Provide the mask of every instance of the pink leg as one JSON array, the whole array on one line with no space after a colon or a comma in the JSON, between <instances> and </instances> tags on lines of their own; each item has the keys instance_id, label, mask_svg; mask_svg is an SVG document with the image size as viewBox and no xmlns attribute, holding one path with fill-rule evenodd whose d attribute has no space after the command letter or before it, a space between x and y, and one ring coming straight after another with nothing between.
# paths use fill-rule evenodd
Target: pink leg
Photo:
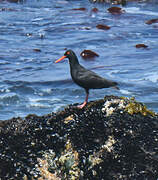
<instances>
[{"instance_id":1,"label":"pink leg","mask_svg":"<svg viewBox=\"0 0 158 180\"><path fill-rule=\"evenodd\" d=\"M89 92L86 91L86 97L84 102L82 102L84 103L80 105L77 107L81 109L87 104L88 100Z\"/></svg>"}]
</instances>

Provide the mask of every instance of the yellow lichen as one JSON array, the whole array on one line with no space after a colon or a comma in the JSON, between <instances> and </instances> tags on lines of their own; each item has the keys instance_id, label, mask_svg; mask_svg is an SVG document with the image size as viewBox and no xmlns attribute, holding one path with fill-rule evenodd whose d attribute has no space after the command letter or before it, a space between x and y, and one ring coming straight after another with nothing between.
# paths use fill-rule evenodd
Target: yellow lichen
<instances>
[{"instance_id":1,"label":"yellow lichen","mask_svg":"<svg viewBox=\"0 0 158 180\"><path fill-rule=\"evenodd\" d=\"M93 153L93 155L89 155L89 159L88 159L90 163L90 165L88 169L90 169L97 165L98 164L99 164L104 161L99 157L99 153Z\"/></svg>"},{"instance_id":2,"label":"yellow lichen","mask_svg":"<svg viewBox=\"0 0 158 180\"><path fill-rule=\"evenodd\" d=\"M73 115L71 115L69 116L64 119L64 123L66 124L70 122L72 119L73 121L74 116L73 118Z\"/></svg>"},{"instance_id":3,"label":"yellow lichen","mask_svg":"<svg viewBox=\"0 0 158 180\"><path fill-rule=\"evenodd\" d=\"M88 168L88 170L93 169L94 166L98 165L103 162L102 156L105 151L111 152L113 148L113 144L117 143L116 142L113 136L109 136L109 137L108 139L98 152L94 152L93 154L89 155L89 158L88 158L90 165ZM93 173L93 176L97 175L97 172L95 171L91 172Z\"/></svg>"},{"instance_id":4,"label":"yellow lichen","mask_svg":"<svg viewBox=\"0 0 158 180\"><path fill-rule=\"evenodd\" d=\"M28 180L28 179L27 175L24 175L23 178L23 180Z\"/></svg>"},{"instance_id":5,"label":"yellow lichen","mask_svg":"<svg viewBox=\"0 0 158 180\"><path fill-rule=\"evenodd\" d=\"M125 110L126 111L130 114L132 115L135 114L140 113L145 116L148 115L154 116L155 114L155 113L149 110L148 110L146 106L141 104L141 103L136 102L135 99L130 99L129 103L126 105Z\"/></svg>"},{"instance_id":6,"label":"yellow lichen","mask_svg":"<svg viewBox=\"0 0 158 180\"><path fill-rule=\"evenodd\" d=\"M38 160L38 161L40 165L38 168L40 172L41 177L37 179L40 180L45 180L43 179L52 180L60 180L60 178L58 178L56 174L53 174L48 171L49 167L48 161L47 160L39 159Z\"/></svg>"},{"instance_id":7,"label":"yellow lichen","mask_svg":"<svg viewBox=\"0 0 158 180\"><path fill-rule=\"evenodd\" d=\"M38 167L37 167L40 172L41 178L38 180L45 180L43 179L54 180L64 179L67 180L78 180L81 172L78 166L79 164L79 157L78 152L73 149L72 145L70 140L67 140L64 150L62 150L59 154L55 154L55 153L50 151L50 150L43 153L43 159L38 159L39 164ZM50 173L52 172L54 172L54 173ZM50 171L51 169L51 172Z\"/></svg>"},{"instance_id":8,"label":"yellow lichen","mask_svg":"<svg viewBox=\"0 0 158 180\"><path fill-rule=\"evenodd\" d=\"M106 149L109 153L110 152L113 150L113 146L116 142L113 136L109 136L108 140L106 142L102 147L102 149Z\"/></svg>"}]
</instances>

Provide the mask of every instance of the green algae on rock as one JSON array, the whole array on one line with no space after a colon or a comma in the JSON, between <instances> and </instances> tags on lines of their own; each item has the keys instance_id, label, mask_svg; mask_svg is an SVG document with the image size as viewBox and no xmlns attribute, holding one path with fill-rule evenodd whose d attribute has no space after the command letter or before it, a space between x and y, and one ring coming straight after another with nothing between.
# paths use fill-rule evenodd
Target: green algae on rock
<instances>
[{"instance_id":1,"label":"green algae on rock","mask_svg":"<svg viewBox=\"0 0 158 180\"><path fill-rule=\"evenodd\" d=\"M105 98L97 101L90 102L82 109L76 108L76 105L70 105L62 111L57 113L53 113L43 116L29 115L25 118L14 118L7 121L0 122L0 178L5 180L12 179L35 179L42 180L46 179L63 180L77 180L84 179L89 180L93 179L120 180L131 180L135 179L158 180L158 174L158 115L148 110L142 103L136 102L136 100L114 96L105 96Z\"/></svg>"},{"instance_id":2,"label":"green algae on rock","mask_svg":"<svg viewBox=\"0 0 158 180\"><path fill-rule=\"evenodd\" d=\"M156 114L152 111L147 109L147 107L141 103L136 102L135 99L131 98L130 100L129 98L129 101L125 108L125 112L126 110L129 114L133 115L135 113L140 113L145 116L148 115L154 116Z\"/></svg>"}]
</instances>

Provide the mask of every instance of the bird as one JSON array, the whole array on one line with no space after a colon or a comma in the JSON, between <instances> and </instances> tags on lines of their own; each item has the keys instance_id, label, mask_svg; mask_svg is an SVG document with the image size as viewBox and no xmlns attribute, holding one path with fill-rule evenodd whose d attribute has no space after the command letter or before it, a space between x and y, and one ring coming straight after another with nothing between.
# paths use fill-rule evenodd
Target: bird
<instances>
[{"instance_id":1,"label":"bird","mask_svg":"<svg viewBox=\"0 0 158 180\"><path fill-rule=\"evenodd\" d=\"M120 89L117 87L118 83L110 80L108 80L104 78L99 76L99 75L92 71L85 68L81 65L80 64L76 55L74 51L70 50L67 50L62 57L55 61L55 63L57 63L61 61L66 58L68 58L69 59L70 71L72 79L77 85L85 89L86 95L85 101L80 105L77 107L81 109L85 107L88 101L89 94L89 90L91 89L95 89L108 88L112 87L116 89Z\"/></svg>"}]
</instances>

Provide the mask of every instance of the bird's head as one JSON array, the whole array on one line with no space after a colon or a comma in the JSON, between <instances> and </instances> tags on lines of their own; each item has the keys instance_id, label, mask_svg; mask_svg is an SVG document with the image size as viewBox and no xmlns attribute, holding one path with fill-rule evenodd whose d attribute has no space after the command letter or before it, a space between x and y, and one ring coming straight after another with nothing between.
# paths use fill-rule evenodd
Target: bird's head
<instances>
[{"instance_id":1,"label":"bird's head","mask_svg":"<svg viewBox=\"0 0 158 180\"><path fill-rule=\"evenodd\" d=\"M78 60L75 54L72 50L67 50L64 54L64 56L63 56L54 62L57 63L66 58L68 58L70 62L73 61L79 62L78 61Z\"/></svg>"}]
</instances>

